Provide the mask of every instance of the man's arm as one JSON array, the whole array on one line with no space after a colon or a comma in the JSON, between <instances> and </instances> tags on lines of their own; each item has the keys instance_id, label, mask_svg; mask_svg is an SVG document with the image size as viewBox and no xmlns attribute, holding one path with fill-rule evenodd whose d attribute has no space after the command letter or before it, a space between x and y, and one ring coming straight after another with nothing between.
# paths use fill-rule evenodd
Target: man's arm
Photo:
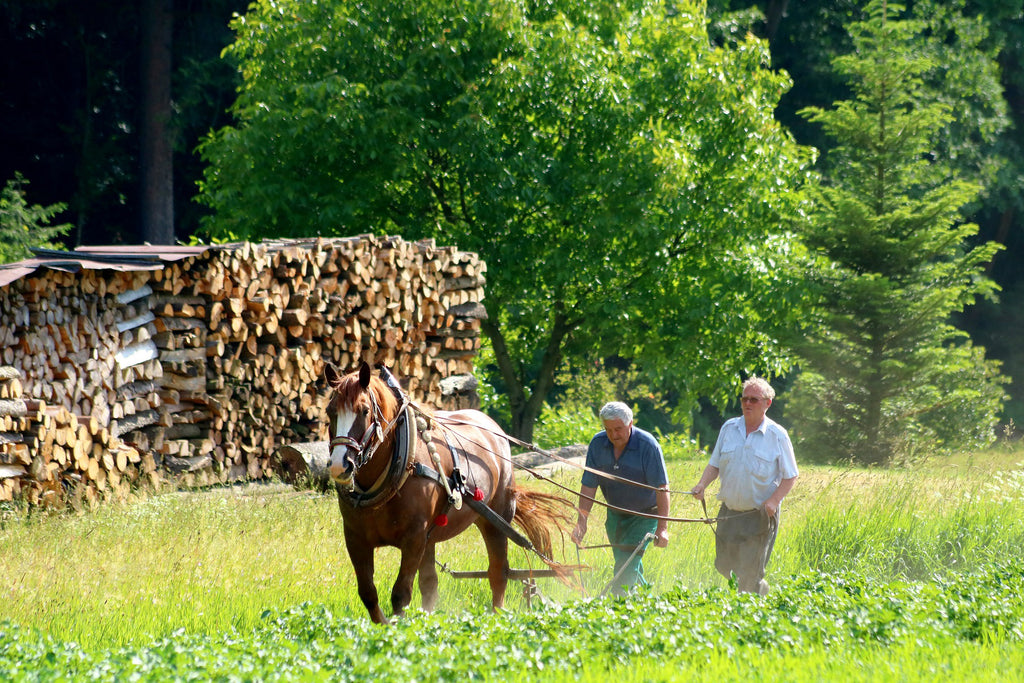
<instances>
[{"instance_id":1,"label":"man's arm","mask_svg":"<svg viewBox=\"0 0 1024 683\"><path fill-rule=\"evenodd\" d=\"M718 477L720 469L709 464L705 469L697 485L694 486L691 490L691 494L695 497L703 501L704 499L704 493L707 486Z\"/></svg>"},{"instance_id":2,"label":"man's arm","mask_svg":"<svg viewBox=\"0 0 1024 683\"><path fill-rule=\"evenodd\" d=\"M765 512L770 516L775 517L777 514L783 498L790 492L795 484L797 477L793 477L786 479L782 479L775 492L766 501L764 505Z\"/></svg>"},{"instance_id":3,"label":"man's arm","mask_svg":"<svg viewBox=\"0 0 1024 683\"><path fill-rule=\"evenodd\" d=\"M571 537L574 543L578 545L582 542L587 530L587 522L597 491L597 487L593 487L581 486L579 501L578 506L579 511L577 523Z\"/></svg>"},{"instance_id":4,"label":"man's arm","mask_svg":"<svg viewBox=\"0 0 1024 683\"><path fill-rule=\"evenodd\" d=\"M667 522L665 518L669 517L670 507L670 499L668 485L665 485L657 490L656 494L657 498L657 513L660 518L657 524L655 545L659 547L667 547L669 539L667 529Z\"/></svg>"}]
</instances>

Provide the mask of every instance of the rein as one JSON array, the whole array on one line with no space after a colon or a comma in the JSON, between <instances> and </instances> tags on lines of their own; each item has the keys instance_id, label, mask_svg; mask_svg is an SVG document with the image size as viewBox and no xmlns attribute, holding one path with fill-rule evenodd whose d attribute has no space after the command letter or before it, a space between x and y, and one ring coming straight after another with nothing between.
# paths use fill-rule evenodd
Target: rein
<instances>
[{"instance_id":1,"label":"rein","mask_svg":"<svg viewBox=\"0 0 1024 683\"><path fill-rule=\"evenodd\" d=\"M526 466L509 459L512 465L527 472L536 478L547 482L562 490L579 496L596 504L618 512L668 522L714 524L721 519L725 519L747 515L755 511L746 511L720 518L708 516L706 504L702 499L705 517L699 518L690 518L663 516L651 513L638 512L619 507L593 497L584 495L545 476ZM637 487L657 491L665 490L597 470L571 461L539 448L531 443L525 442L505 433L498 433L488 429L493 434L531 451L567 465L593 473L600 477L616 481ZM435 418L435 422L441 426L450 429L450 424L473 425L471 423L456 419L448 418L442 420ZM415 403L410 402L411 407L425 416L429 415ZM677 491L667 490L669 494L692 495L692 491ZM473 442L479 447L485 448L487 446ZM497 457L505 458L499 454L493 454Z\"/></svg>"},{"instance_id":2,"label":"rein","mask_svg":"<svg viewBox=\"0 0 1024 683\"><path fill-rule=\"evenodd\" d=\"M516 445L555 461L596 475L601 478L631 485L635 487L656 491L666 490L669 494L686 495L691 495L693 491L681 491L662 489L621 477L579 464L538 447L532 443L526 442L505 433L495 434ZM534 476L547 481L551 480L534 472L524 465L516 465L529 472ZM470 424L460 420L446 419L453 424Z\"/></svg>"}]
</instances>

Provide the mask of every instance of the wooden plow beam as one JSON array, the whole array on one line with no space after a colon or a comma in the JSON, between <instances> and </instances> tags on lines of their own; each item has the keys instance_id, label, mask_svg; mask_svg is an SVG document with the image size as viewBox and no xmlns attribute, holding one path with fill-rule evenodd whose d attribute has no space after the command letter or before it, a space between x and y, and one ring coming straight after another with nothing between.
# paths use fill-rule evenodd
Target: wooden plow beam
<instances>
[{"instance_id":1,"label":"wooden plow beam","mask_svg":"<svg viewBox=\"0 0 1024 683\"><path fill-rule=\"evenodd\" d=\"M558 576L557 572L552 569L541 569L537 570L519 569L509 569L504 573L509 580L517 580L526 581L536 578L553 578ZM450 571L449 574L455 578L460 579L477 579L488 578L488 572L485 570L472 570L470 571Z\"/></svg>"},{"instance_id":2,"label":"wooden plow beam","mask_svg":"<svg viewBox=\"0 0 1024 683\"><path fill-rule=\"evenodd\" d=\"M527 569L507 569L505 575L510 580L517 580L522 582L524 598L528 608L532 608L534 598L545 601L535 579L542 578L554 578L558 575L554 569L531 570ZM458 571L447 570L448 574L457 579L483 579L488 578L488 572L484 570Z\"/></svg>"}]
</instances>

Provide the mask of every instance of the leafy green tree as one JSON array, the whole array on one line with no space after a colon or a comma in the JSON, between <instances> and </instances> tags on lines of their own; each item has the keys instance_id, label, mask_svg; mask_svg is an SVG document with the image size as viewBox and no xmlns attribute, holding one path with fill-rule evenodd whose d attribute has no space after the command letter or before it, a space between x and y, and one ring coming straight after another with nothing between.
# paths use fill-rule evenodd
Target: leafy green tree
<instances>
[{"instance_id":1,"label":"leafy green tree","mask_svg":"<svg viewBox=\"0 0 1024 683\"><path fill-rule=\"evenodd\" d=\"M215 132L200 148L208 163L200 199L216 212L204 226L212 237L227 239L394 230L409 238L429 236L480 254L488 264L486 332L512 416L510 432L528 439L563 360L615 354L632 359L661 385L676 385L687 406L699 395L732 398L741 372L777 372L787 364L780 331L795 324L802 295L791 270L794 242L780 227L796 210L798 187L810 158L773 119L772 112L790 81L767 68L766 44L750 38L724 49L710 45L699 3L681 3L669 11L661 0L609 3L568 0L532 4L523 0L390 0L379 2L265 0L234 22L238 40L228 49L245 78L233 109L238 124Z\"/></svg>"},{"instance_id":2,"label":"leafy green tree","mask_svg":"<svg viewBox=\"0 0 1024 683\"><path fill-rule=\"evenodd\" d=\"M925 84L935 65L920 21L893 19L902 8L876 0L867 4L867 19L849 27L855 50L833 61L838 72L848 78L855 98L835 103L832 109L808 108L803 113L835 140L823 184L811 191L812 205L804 237L821 261L815 273L823 302L801 349L804 370L795 384L790 408L807 451L829 458L883 464L924 447L957 449L981 445L992 439L1003 396L997 362L986 360L949 321L952 314L995 288L982 269L998 249L992 242L971 248L966 243L978 227L962 221L958 210L977 196L979 185L954 178L950 164L937 156L935 136L954 117L951 106L937 99Z\"/></svg>"},{"instance_id":3,"label":"leafy green tree","mask_svg":"<svg viewBox=\"0 0 1024 683\"><path fill-rule=\"evenodd\" d=\"M71 224L49 225L55 216L66 210L66 204L56 204L46 207L28 204L25 195L25 187L29 182L16 172L15 178L8 181L0 192L0 263L19 261L31 257L30 247L37 247L55 249L60 247L52 242L70 230Z\"/></svg>"}]
</instances>

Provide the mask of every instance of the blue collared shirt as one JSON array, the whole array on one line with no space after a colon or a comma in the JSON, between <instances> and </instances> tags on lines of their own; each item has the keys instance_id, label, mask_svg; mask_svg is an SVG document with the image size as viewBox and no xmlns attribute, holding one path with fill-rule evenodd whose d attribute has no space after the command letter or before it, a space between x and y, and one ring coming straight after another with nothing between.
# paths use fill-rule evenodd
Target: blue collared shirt
<instances>
[{"instance_id":1,"label":"blue collared shirt","mask_svg":"<svg viewBox=\"0 0 1024 683\"><path fill-rule=\"evenodd\" d=\"M661 448L654 436L633 425L628 443L616 463L614 455L614 448L605 431L598 432L589 444L586 460L587 467L652 487L662 487L668 484L667 472ZM593 472L585 471L580 484L586 487L599 487L606 501L611 505L638 512L646 511L656 506L656 491L604 478Z\"/></svg>"}]
</instances>

